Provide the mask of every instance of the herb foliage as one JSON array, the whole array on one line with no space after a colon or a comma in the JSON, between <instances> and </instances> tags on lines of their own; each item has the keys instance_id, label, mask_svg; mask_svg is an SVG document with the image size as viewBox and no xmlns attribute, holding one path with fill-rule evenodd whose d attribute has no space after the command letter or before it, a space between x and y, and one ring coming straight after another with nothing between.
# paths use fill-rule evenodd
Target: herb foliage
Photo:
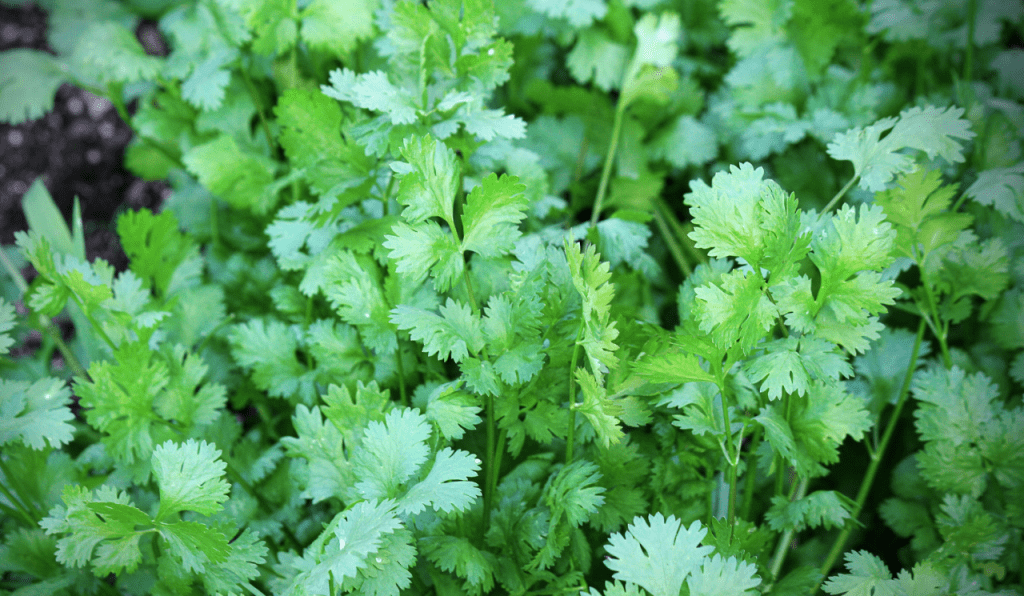
<instances>
[{"instance_id":1,"label":"herb foliage","mask_svg":"<svg viewBox=\"0 0 1024 596\"><path fill-rule=\"evenodd\" d=\"M7 594L554 594L690 596L753 594L1020 594L1024 520L1024 278L1019 263L1024 212L1020 51L1021 2L554 0L252 0L49 0L51 53L17 50L0 54L0 118L13 124L43 115L64 80L108 98L137 133L125 161L141 177L169 180L174 190L162 213L125 212L115 226L131 265L125 272L86 258L79 216L69 227L39 182L23 201L30 229L0 251L6 274L0 281L0 592ZM156 20L171 47L167 56L148 56L131 32L142 17ZM45 339L37 351L20 347L34 330ZM69 340L56 323L67 319L75 329Z\"/></svg>"}]
</instances>

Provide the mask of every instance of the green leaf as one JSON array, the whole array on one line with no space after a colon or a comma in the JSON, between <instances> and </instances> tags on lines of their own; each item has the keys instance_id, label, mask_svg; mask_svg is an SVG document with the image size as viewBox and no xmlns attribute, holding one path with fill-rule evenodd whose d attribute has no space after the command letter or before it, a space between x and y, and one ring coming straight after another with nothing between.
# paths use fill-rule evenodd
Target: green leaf
<instances>
[{"instance_id":1,"label":"green leaf","mask_svg":"<svg viewBox=\"0 0 1024 596\"><path fill-rule=\"evenodd\" d=\"M137 211L128 211L118 218L117 229L124 251L129 258L132 271L140 278L155 288L159 295L165 295L176 270L193 250L193 242L179 231L179 224L172 212L166 211L154 216L147 208Z\"/></svg>"},{"instance_id":2,"label":"green leaf","mask_svg":"<svg viewBox=\"0 0 1024 596\"><path fill-rule=\"evenodd\" d=\"M39 118L53 108L56 91L66 79L56 58L44 52L25 49L14 49L0 53L0 121L15 125Z\"/></svg>"},{"instance_id":3,"label":"green leaf","mask_svg":"<svg viewBox=\"0 0 1024 596\"><path fill-rule=\"evenodd\" d=\"M272 397L290 398L296 395L307 401L312 401L313 390L306 366L297 359L298 342L292 330L282 322L275 320L265 322L261 319L255 319L233 327L229 336L233 356L239 365L253 370L252 379L258 388L268 392Z\"/></svg>"},{"instance_id":4,"label":"green leaf","mask_svg":"<svg viewBox=\"0 0 1024 596\"><path fill-rule=\"evenodd\" d=\"M425 443L431 436L431 429L424 416L415 410L405 408L388 412L383 423L371 421L364 431L361 447L353 457L354 470L359 480L355 486L364 499L396 498L399 487L407 483L427 460L430 450Z\"/></svg>"},{"instance_id":5,"label":"green leaf","mask_svg":"<svg viewBox=\"0 0 1024 596\"><path fill-rule=\"evenodd\" d=\"M389 319L391 308L385 296L382 284L382 274L378 266L369 259L362 259L347 251L341 251L327 260L323 272L324 281L323 287L326 297L343 321L359 329L363 343L381 356L394 353L397 347L396 327Z\"/></svg>"},{"instance_id":6,"label":"green leaf","mask_svg":"<svg viewBox=\"0 0 1024 596\"><path fill-rule=\"evenodd\" d=\"M970 130L970 121L961 119L965 109L952 107L944 109L929 106L924 108L914 107L904 110L899 117L884 118L869 126L855 128L836 136L828 147L829 155L835 159L853 161L855 174L860 180L859 187L872 192L884 190L886 185L896 173L912 171L916 166L912 156L901 152L907 148L925 152L930 160L938 156L953 164L964 161L963 149L958 140L971 140L976 134ZM880 138L888 130L887 136Z\"/></svg>"},{"instance_id":7,"label":"green leaf","mask_svg":"<svg viewBox=\"0 0 1024 596\"><path fill-rule=\"evenodd\" d=\"M658 16L648 13L638 20L634 28L634 32L637 38L637 45L626 71L619 102L620 110L641 98L659 102L665 102L677 86L678 75L671 65L677 56L682 35L681 21L678 15L672 12L665 12Z\"/></svg>"},{"instance_id":8,"label":"green leaf","mask_svg":"<svg viewBox=\"0 0 1024 596\"><path fill-rule=\"evenodd\" d=\"M41 179L36 179L22 198L22 207L30 229L46 238L54 251L58 254L74 256L82 260L86 259L84 240L79 207L76 199L75 217L77 221L73 219L74 235L69 228L62 214Z\"/></svg>"},{"instance_id":9,"label":"green leaf","mask_svg":"<svg viewBox=\"0 0 1024 596\"><path fill-rule=\"evenodd\" d=\"M526 0L532 9L551 18L560 19L566 19L575 29L583 29L595 21L603 18L607 11L607 5L599 0Z\"/></svg>"},{"instance_id":10,"label":"green leaf","mask_svg":"<svg viewBox=\"0 0 1024 596\"><path fill-rule=\"evenodd\" d=\"M144 49L131 30L124 26L113 22L98 22L90 25L79 37L70 58L71 67L79 77L102 84L115 83L129 83L154 80L160 73L163 65L163 58L147 55Z\"/></svg>"},{"instance_id":11,"label":"green leaf","mask_svg":"<svg viewBox=\"0 0 1024 596\"><path fill-rule=\"evenodd\" d=\"M301 34L303 39L310 47L330 52L337 58L344 59L357 46L358 42L371 37L374 33L374 13L378 8L379 2L375 0L314 0L301 12Z\"/></svg>"},{"instance_id":12,"label":"green leaf","mask_svg":"<svg viewBox=\"0 0 1024 596\"><path fill-rule=\"evenodd\" d=\"M494 174L489 174L468 195L463 215L464 234L461 247L463 252L472 251L485 257L492 258L506 254L512 250L516 241L521 235L518 228L519 224L526 216L525 212L529 205L526 197L523 193L526 187L513 176L504 175L499 178Z\"/></svg>"},{"instance_id":13,"label":"green leaf","mask_svg":"<svg viewBox=\"0 0 1024 596\"><path fill-rule=\"evenodd\" d=\"M956 191L955 186L942 186L940 174L937 170L928 171L920 167L912 172L899 175L894 188L876 194L875 203L883 208L887 219L896 226L897 235L895 248L900 255L913 259L925 268L929 267L929 253L956 240L962 231L968 227L974 218L968 214L951 212L950 208Z\"/></svg>"},{"instance_id":14,"label":"green leaf","mask_svg":"<svg viewBox=\"0 0 1024 596\"><path fill-rule=\"evenodd\" d=\"M206 515L211 515L221 510L228 495L229 487L224 478L226 464L220 459L221 451L209 443L190 439L180 445L169 442L163 443L154 450L152 457L153 472L160 490L160 507L156 516L158 522L182 511L193 511Z\"/></svg>"},{"instance_id":15,"label":"green leaf","mask_svg":"<svg viewBox=\"0 0 1024 596\"><path fill-rule=\"evenodd\" d=\"M209 563L221 563L226 561L232 550L227 537L221 532L202 523L191 521L177 521L179 522L161 524L158 531L163 539L167 544L168 551L181 562L183 569L187 572L204 573Z\"/></svg>"},{"instance_id":16,"label":"green leaf","mask_svg":"<svg viewBox=\"0 0 1024 596\"><path fill-rule=\"evenodd\" d=\"M278 100L274 113L281 128L280 143L293 167L305 170L304 176L313 191L319 195L333 196L360 183L365 179L370 164L362 148L342 137L342 112L338 104L320 92L303 89L287 89Z\"/></svg>"},{"instance_id":17,"label":"green leaf","mask_svg":"<svg viewBox=\"0 0 1024 596\"><path fill-rule=\"evenodd\" d=\"M37 450L43 450L47 445L55 449L71 442L76 427L69 423L74 419L74 415L69 408L71 393L63 381L51 378L43 378L32 382L0 379L0 446L17 441ZM4 331L3 319L7 305L0 299L0 332ZM0 335L0 348L5 348L3 343L7 336ZM8 311L13 315L13 308Z\"/></svg>"},{"instance_id":18,"label":"green leaf","mask_svg":"<svg viewBox=\"0 0 1024 596\"><path fill-rule=\"evenodd\" d=\"M436 313L415 306L399 305L393 309L390 320L400 329L409 331L411 339L422 343L427 354L445 360L450 358L458 364L471 355L479 354L485 344L481 320L468 306L449 298L446 304L440 307Z\"/></svg>"},{"instance_id":19,"label":"green leaf","mask_svg":"<svg viewBox=\"0 0 1024 596\"><path fill-rule=\"evenodd\" d=\"M567 237L564 241L564 248L574 286L581 297L583 332L580 342L584 349L592 372L599 384L603 384L603 375L619 362L614 353L618 348L614 342L619 333L610 317L611 302L614 297L614 285L610 283L611 274L608 262L602 262L593 245L588 245L585 254L577 243L571 243Z\"/></svg>"},{"instance_id":20,"label":"green leaf","mask_svg":"<svg viewBox=\"0 0 1024 596\"><path fill-rule=\"evenodd\" d=\"M236 208L249 210L258 215L267 214L277 202L276 191L272 184L276 169L275 162L266 156L248 151L238 146L235 140L226 134L191 149L183 155L182 160L189 172L196 176L209 191L223 199Z\"/></svg>"},{"instance_id":21,"label":"green leaf","mask_svg":"<svg viewBox=\"0 0 1024 596\"><path fill-rule=\"evenodd\" d=\"M699 544L708 531L696 520L687 528L672 515L666 519L658 512L647 519L636 517L623 534L612 534L606 549L609 555L605 563L614 573L614 579L638 584L654 596L678 596L685 580L692 574L698 571L702 561L715 549Z\"/></svg>"},{"instance_id":22,"label":"green leaf","mask_svg":"<svg viewBox=\"0 0 1024 596\"><path fill-rule=\"evenodd\" d=\"M895 593L891 572L887 568L881 559L862 550L848 552L845 556L848 573L837 575L830 578L821 588L828 594L842 594L856 596L881 596Z\"/></svg>"},{"instance_id":23,"label":"green leaf","mask_svg":"<svg viewBox=\"0 0 1024 596\"><path fill-rule=\"evenodd\" d=\"M739 561L734 557L726 558L717 553L705 561L687 580L690 596L731 596L751 593L761 582L757 575L757 567L750 563Z\"/></svg>"},{"instance_id":24,"label":"green leaf","mask_svg":"<svg viewBox=\"0 0 1024 596\"><path fill-rule=\"evenodd\" d=\"M602 30L597 28L590 28L580 31L573 49L567 55L566 66L577 81L583 84L593 81L594 85L605 91L620 88L630 55L627 45L615 41Z\"/></svg>"},{"instance_id":25,"label":"green leaf","mask_svg":"<svg viewBox=\"0 0 1024 596\"><path fill-rule=\"evenodd\" d=\"M422 410L429 421L433 423L443 437L449 440L458 440L462 438L467 430L471 430L482 421L479 415L482 410L478 399L464 391L458 390L458 383L446 383L435 388L428 393L418 390L414 398L414 404ZM426 390L428 386L420 386Z\"/></svg>"},{"instance_id":26,"label":"green leaf","mask_svg":"<svg viewBox=\"0 0 1024 596\"><path fill-rule=\"evenodd\" d=\"M420 281L429 274L433 277L434 288L441 292L447 291L460 281L465 267L464 257L461 248L453 236L434 221L427 221L413 227L401 221L392 228L393 235L386 235L383 246L390 250L389 257L397 262L396 272L409 275L413 280Z\"/></svg>"},{"instance_id":27,"label":"green leaf","mask_svg":"<svg viewBox=\"0 0 1024 596\"><path fill-rule=\"evenodd\" d=\"M591 373L584 368L578 368L575 372L576 379L579 383L583 396L583 403L571 404L571 408L581 413L593 428L600 443L606 449L612 444L618 444L625 436L620 424L618 417L622 412L621 406L607 396L605 388L599 386L597 381Z\"/></svg>"},{"instance_id":28,"label":"green leaf","mask_svg":"<svg viewBox=\"0 0 1024 596\"><path fill-rule=\"evenodd\" d=\"M465 511L482 495L478 485L467 479L478 474L482 462L470 453L460 450L454 451L446 446L437 453L429 472L424 478L411 487L407 493L398 501L397 509L399 513L418 514L428 506L439 512Z\"/></svg>"},{"instance_id":29,"label":"green leaf","mask_svg":"<svg viewBox=\"0 0 1024 596\"><path fill-rule=\"evenodd\" d=\"M807 528L823 527L827 529L844 526L851 517L853 502L839 492L819 490L795 501L791 501L783 495L772 497L772 507L766 514L766 519L773 530L792 529L799 532Z\"/></svg>"},{"instance_id":30,"label":"green leaf","mask_svg":"<svg viewBox=\"0 0 1024 596\"><path fill-rule=\"evenodd\" d=\"M443 571L453 572L459 577L465 579L466 591L488 593L494 586L494 576L498 562L497 556L488 551L477 548L468 538L445 535L427 536L420 539L418 543L421 553Z\"/></svg>"},{"instance_id":31,"label":"green leaf","mask_svg":"<svg viewBox=\"0 0 1024 596\"><path fill-rule=\"evenodd\" d=\"M789 338L774 340L764 346L764 353L746 361L744 368L751 382L764 381L760 388L762 392L766 391L772 400L780 398L784 392L804 395L812 381L819 380L829 383L838 381L842 377L850 377L854 373L845 356L836 351L836 346L830 342L808 338Z\"/></svg>"},{"instance_id":32,"label":"green leaf","mask_svg":"<svg viewBox=\"0 0 1024 596\"><path fill-rule=\"evenodd\" d=\"M411 224L418 224L431 217L437 217L452 225L454 200L459 187L460 169L455 153L443 143L428 136L407 138L399 151L405 161L392 164L401 177L398 199L405 207L402 213L403 217Z\"/></svg>"},{"instance_id":33,"label":"green leaf","mask_svg":"<svg viewBox=\"0 0 1024 596\"><path fill-rule=\"evenodd\" d=\"M729 349L736 343L744 351L748 351L765 336L774 325L781 313L777 307L763 292L764 281L760 276L748 271L736 270L722 276L720 284L712 283L696 288L697 315L701 331L710 335L715 344L722 349Z\"/></svg>"},{"instance_id":34,"label":"green leaf","mask_svg":"<svg viewBox=\"0 0 1024 596\"><path fill-rule=\"evenodd\" d=\"M1024 223L1024 161L1014 166L1010 167L987 170L979 173L976 181L965 191L965 195L973 199L980 204L992 207L1006 217Z\"/></svg>"},{"instance_id":35,"label":"green leaf","mask_svg":"<svg viewBox=\"0 0 1024 596\"><path fill-rule=\"evenodd\" d=\"M16 312L14 306L10 304L2 298L0 298L0 356L7 354L10 347L15 344L15 340L8 335L9 331L14 328L16 320Z\"/></svg>"},{"instance_id":36,"label":"green leaf","mask_svg":"<svg viewBox=\"0 0 1024 596\"><path fill-rule=\"evenodd\" d=\"M727 25L740 27L734 29L728 40L729 47L741 57L748 57L767 47L785 42L787 37L785 26L792 15L794 0L772 0L768 2L759 2L755 0L724 0L718 7L723 20Z\"/></svg>"},{"instance_id":37,"label":"green leaf","mask_svg":"<svg viewBox=\"0 0 1024 596\"><path fill-rule=\"evenodd\" d=\"M362 74L357 74L347 68L331 71L329 78L330 86L322 85L321 89L324 94L335 99L351 103L358 107L379 112L384 112L392 125L411 124L416 122L419 107L412 102L412 97L391 83L386 73L382 71L374 71ZM431 152L433 148L432 142L427 138L410 137L406 139L403 151L413 145L422 148L425 143L431 143ZM404 153L405 160L410 161L410 157Z\"/></svg>"},{"instance_id":38,"label":"green leaf","mask_svg":"<svg viewBox=\"0 0 1024 596\"><path fill-rule=\"evenodd\" d=\"M665 352L645 356L634 364L633 371L651 383L669 383L678 384L692 382L715 382L715 377L703 369L700 364L697 356L682 352Z\"/></svg>"}]
</instances>

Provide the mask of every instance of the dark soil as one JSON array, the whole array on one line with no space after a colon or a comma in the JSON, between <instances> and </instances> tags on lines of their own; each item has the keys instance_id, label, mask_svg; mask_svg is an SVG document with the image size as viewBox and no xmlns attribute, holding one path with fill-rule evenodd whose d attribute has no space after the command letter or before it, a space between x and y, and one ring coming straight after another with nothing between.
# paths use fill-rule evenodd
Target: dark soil
<instances>
[{"instance_id":1,"label":"dark soil","mask_svg":"<svg viewBox=\"0 0 1024 596\"><path fill-rule=\"evenodd\" d=\"M126 267L127 262L114 230L115 215L124 209L157 208L169 190L164 182L148 182L135 177L123 167L124 150L133 135L109 101L65 83L58 91L53 110L38 120L15 126L0 123L0 244L14 243L14 232L28 228L21 207L21 199L34 180L40 177L69 222L74 198L80 199L86 235L86 251L88 259L103 258L120 270ZM46 13L37 6L29 4L21 7L0 6L0 51L17 48L46 49ZM153 54L166 50L153 27L140 27L140 39Z\"/></svg>"}]
</instances>

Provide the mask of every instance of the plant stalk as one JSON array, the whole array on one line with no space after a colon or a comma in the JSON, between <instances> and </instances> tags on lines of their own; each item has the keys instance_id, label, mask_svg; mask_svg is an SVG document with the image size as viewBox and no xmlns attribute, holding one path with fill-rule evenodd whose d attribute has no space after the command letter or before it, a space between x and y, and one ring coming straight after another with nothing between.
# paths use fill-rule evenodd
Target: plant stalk
<instances>
[{"instance_id":1,"label":"plant stalk","mask_svg":"<svg viewBox=\"0 0 1024 596\"><path fill-rule=\"evenodd\" d=\"M843 530L841 531L821 568L821 577L811 593L816 593L842 553L846 542L863 508L879 466L883 459L888 444L894 432L902 410L907 400L917 363L926 326L922 318L919 326L908 368L906 372L897 402L894 408L880 442L871 459L869 466L860 486L850 518Z\"/></svg>"},{"instance_id":2,"label":"plant stalk","mask_svg":"<svg viewBox=\"0 0 1024 596\"><path fill-rule=\"evenodd\" d=\"M794 528L788 528L780 538L771 562L770 570L772 575L772 582L777 581L786 557L789 551L795 532ZM802 499L806 494L809 483L809 478L801 478L794 494L791 498L791 502Z\"/></svg>"},{"instance_id":3,"label":"plant stalk","mask_svg":"<svg viewBox=\"0 0 1024 596\"><path fill-rule=\"evenodd\" d=\"M846 184L829 202L822 210L822 214L829 212L841 199L858 180L859 180L860 176L855 174Z\"/></svg>"},{"instance_id":4,"label":"plant stalk","mask_svg":"<svg viewBox=\"0 0 1024 596\"><path fill-rule=\"evenodd\" d=\"M611 139L602 170L597 194L593 207L590 223L591 227L596 226L599 219L603 204L604 199L607 192L610 175L621 133L622 124L625 112L625 104L620 103L617 108L615 113Z\"/></svg>"},{"instance_id":5,"label":"plant stalk","mask_svg":"<svg viewBox=\"0 0 1024 596\"><path fill-rule=\"evenodd\" d=\"M575 377L575 373L577 366L580 347L579 341L584 329L584 322L582 316L574 342L574 346L570 364L569 383L569 423L567 432L566 455L566 465L570 464L573 460L574 456L575 430L576 422L576 388L577 382Z\"/></svg>"}]
</instances>

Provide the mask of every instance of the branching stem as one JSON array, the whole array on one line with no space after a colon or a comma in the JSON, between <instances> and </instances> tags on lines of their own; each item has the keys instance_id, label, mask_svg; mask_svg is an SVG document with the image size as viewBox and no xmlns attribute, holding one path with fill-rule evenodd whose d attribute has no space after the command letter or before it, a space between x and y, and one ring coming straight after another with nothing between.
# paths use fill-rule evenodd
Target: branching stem
<instances>
[{"instance_id":1,"label":"branching stem","mask_svg":"<svg viewBox=\"0 0 1024 596\"><path fill-rule=\"evenodd\" d=\"M902 410L907 400L917 363L926 326L923 318L919 325L909 364L902 384L897 402L891 414L884 432L877 448L873 454L857 495L850 519L835 541L831 550L821 568L821 578L811 593L816 593L824 580L839 558L865 503L874 479L880 464L884 458L886 448L894 432Z\"/></svg>"}]
</instances>

